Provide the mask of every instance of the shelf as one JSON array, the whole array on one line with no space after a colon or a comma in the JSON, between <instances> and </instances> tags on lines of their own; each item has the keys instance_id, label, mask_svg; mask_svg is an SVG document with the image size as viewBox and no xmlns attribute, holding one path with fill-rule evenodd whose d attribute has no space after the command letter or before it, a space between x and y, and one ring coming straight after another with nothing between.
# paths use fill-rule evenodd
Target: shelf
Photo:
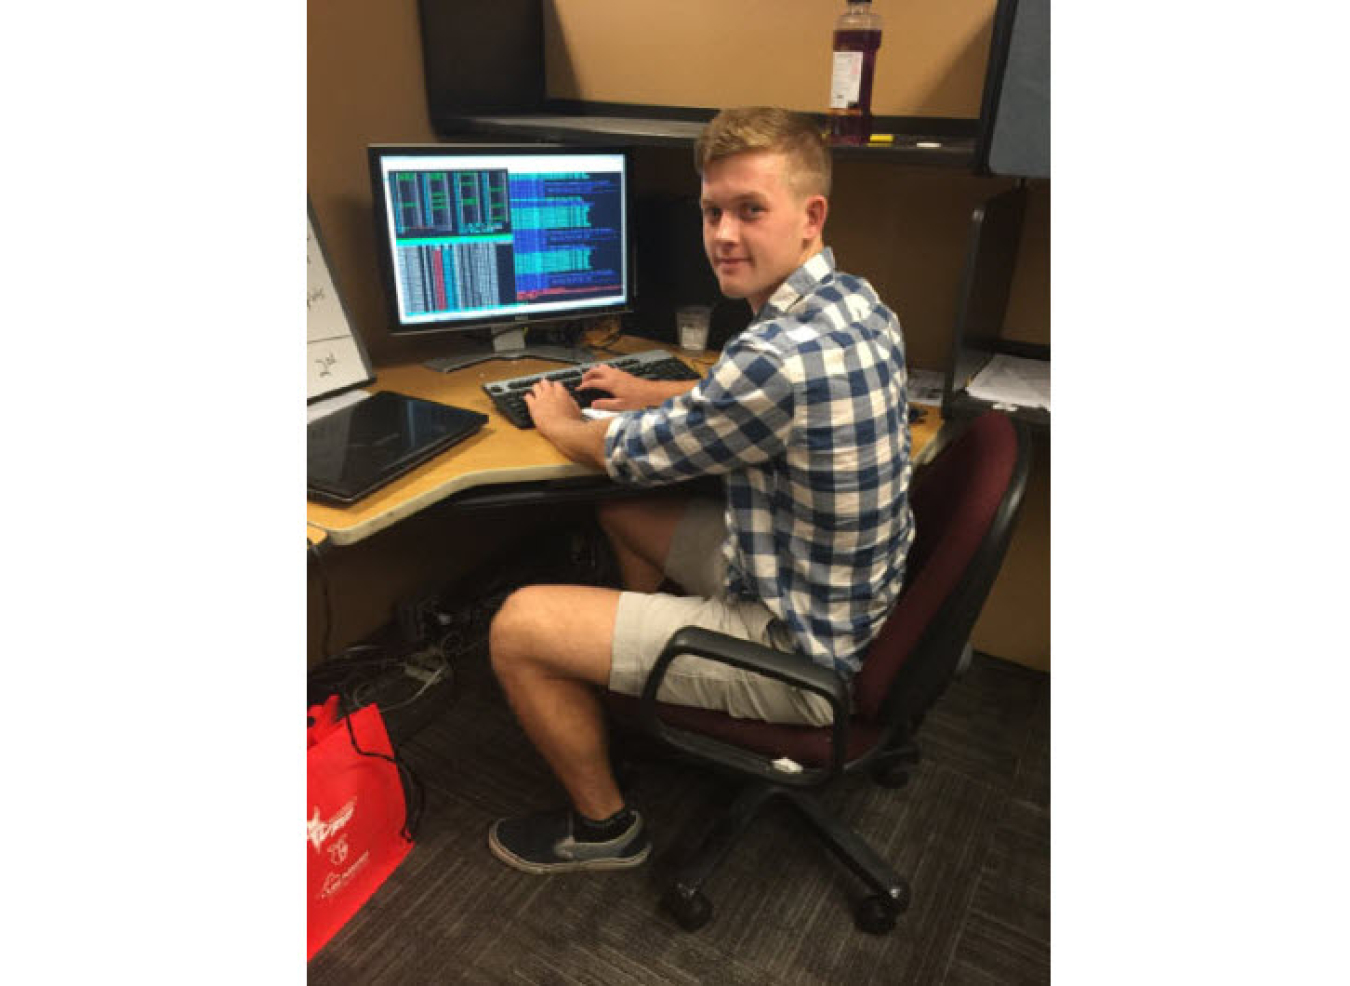
<instances>
[{"instance_id":1,"label":"shelf","mask_svg":"<svg viewBox=\"0 0 1350 986\"><path fill-rule=\"evenodd\" d=\"M668 115L627 112L574 113L568 112L545 112L446 115L436 118L436 130L444 136L474 134L553 141L578 141L676 147L691 147L710 115L677 110ZM833 149L835 159L867 159L892 163L968 171L974 166L976 137L972 134L953 132L973 128L975 121L930 120L900 118L878 120L876 131L894 133L894 144L887 146L838 146ZM931 124L931 132L925 132L925 123Z\"/></svg>"},{"instance_id":2,"label":"shelf","mask_svg":"<svg viewBox=\"0 0 1350 986\"><path fill-rule=\"evenodd\" d=\"M1050 363L1050 349L1048 345L1001 340L980 344L989 347L976 350L966 347L958 356L957 368L947 376L944 387L943 418L961 418L977 416L987 410L1004 411L1015 419L1025 422L1035 430L1050 430L1051 414L1048 409L1032 405L1011 405L978 397L968 391L969 382L990 359L1000 354ZM967 381L955 389L959 380Z\"/></svg>"},{"instance_id":3,"label":"shelf","mask_svg":"<svg viewBox=\"0 0 1350 986\"><path fill-rule=\"evenodd\" d=\"M1012 407L975 397L965 391L961 391L950 398L942 407L941 412L944 420L962 420L976 417L988 410L1002 411L1015 420L1023 421L1036 432L1049 432L1051 423L1051 412L1040 407L1022 406Z\"/></svg>"}]
</instances>

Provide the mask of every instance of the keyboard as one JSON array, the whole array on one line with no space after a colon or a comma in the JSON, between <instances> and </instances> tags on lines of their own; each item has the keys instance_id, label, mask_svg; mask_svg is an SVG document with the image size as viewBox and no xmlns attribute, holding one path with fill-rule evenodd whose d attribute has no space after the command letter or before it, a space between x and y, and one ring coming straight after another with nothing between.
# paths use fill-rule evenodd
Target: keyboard
<instances>
[{"instance_id":1,"label":"keyboard","mask_svg":"<svg viewBox=\"0 0 1350 986\"><path fill-rule=\"evenodd\" d=\"M550 379L562 383L582 408L589 407L593 400L607 396L606 392L578 389L583 372L592 366L609 365L645 379L656 380L698 380L703 376L666 351L652 350L634 354L501 380L485 383L483 388L499 411L516 427L524 429L534 428L524 396L539 379Z\"/></svg>"}]
</instances>

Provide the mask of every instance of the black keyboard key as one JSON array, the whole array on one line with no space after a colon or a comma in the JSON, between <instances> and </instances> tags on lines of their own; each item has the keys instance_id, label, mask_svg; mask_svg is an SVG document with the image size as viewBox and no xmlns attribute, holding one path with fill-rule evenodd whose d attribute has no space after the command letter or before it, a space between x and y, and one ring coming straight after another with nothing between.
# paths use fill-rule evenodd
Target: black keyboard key
<instances>
[{"instance_id":1,"label":"black keyboard key","mask_svg":"<svg viewBox=\"0 0 1350 986\"><path fill-rule=\"evenodd\" d=\"M699 380L701 375L691 369L680 360L672 358L667 360L656 361L646 364L645 371L639 375L649 379L662 380Z\"/></svg>"},{"instance_id":2,"label":"black keyboard key","mask_svg":"<svg viewBox=\"0 0 1350 986\"><path fill-rule=\"evenodd\" d=\"M522 429L528 429L534 426L527 406L522 397L513 394L508 398L501 399L494 402L498 410L515 426Z\"/></svg>"},{"instance_id":3,"label":"black keyboard key","mask_svg":"<svg viewBox=\"0 0 1350 986\"><path fill-rule=\"evenodd\" d=\"M579 406L584 409L590 407L595 400L607 398L612 396L609 392L596 389L584 389L573 392L573 397L576 399Z\"/></svg>"}]
</instances>

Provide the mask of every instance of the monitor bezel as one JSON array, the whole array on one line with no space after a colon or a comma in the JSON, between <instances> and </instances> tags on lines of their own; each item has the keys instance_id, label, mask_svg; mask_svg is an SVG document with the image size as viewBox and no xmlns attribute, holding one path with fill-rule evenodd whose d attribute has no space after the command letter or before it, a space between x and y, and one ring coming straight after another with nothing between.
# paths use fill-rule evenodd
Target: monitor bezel
<instances>
[{"instance_id":1,"label":"monitor bezel","mask_svg":"<svg viewBox=\"0 0 1350 986\"><path fill-rule=\"evenodd\" d=\"M540 143L475 142L464 143L406 144L384 143L368 145L367 152L378 258L391 337L422 338L455 334L477 334L524 329L532 326L620 316L634 311L637 303L636 238L634 227L633 149L620 145ZM393 249L387 216L386 192L382 178L381 159L387 156L426 157L467 157L487 154L519 155L523 157L612 154L623 157L624 175L624 300L614 303L582 307L567 311L518 312L510 315L495 314L405 325L399 310Z\"/></svg>"}]
</instances>

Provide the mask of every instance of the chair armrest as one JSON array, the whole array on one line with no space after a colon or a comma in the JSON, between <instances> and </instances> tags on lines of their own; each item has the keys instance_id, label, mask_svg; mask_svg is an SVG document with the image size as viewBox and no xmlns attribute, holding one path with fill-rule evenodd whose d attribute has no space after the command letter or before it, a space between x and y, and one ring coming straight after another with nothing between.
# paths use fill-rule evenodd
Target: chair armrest
<instances>
[{"instance_id":1,"label":"chair armrest","mask_svg":"<svg viewBox=\"0 0 1350 986\"><path fill-rule=\"evenodd\" d=\"M848 683L836 673L803 658L745 640L697 627L684 627L671 636L649 674L640 699L639 716L642 727L652 735L679 750L774 783L797 787L816 786L827 782L843 769L850 715L850 692ZM800 765L800 772L774 765L776 761L732 744L666 724L657 716L657 692L673 660L682 654L700 657L770 677L825 697L833 710L830 764L825 768Z\"/></svg>"}]
</instances>

